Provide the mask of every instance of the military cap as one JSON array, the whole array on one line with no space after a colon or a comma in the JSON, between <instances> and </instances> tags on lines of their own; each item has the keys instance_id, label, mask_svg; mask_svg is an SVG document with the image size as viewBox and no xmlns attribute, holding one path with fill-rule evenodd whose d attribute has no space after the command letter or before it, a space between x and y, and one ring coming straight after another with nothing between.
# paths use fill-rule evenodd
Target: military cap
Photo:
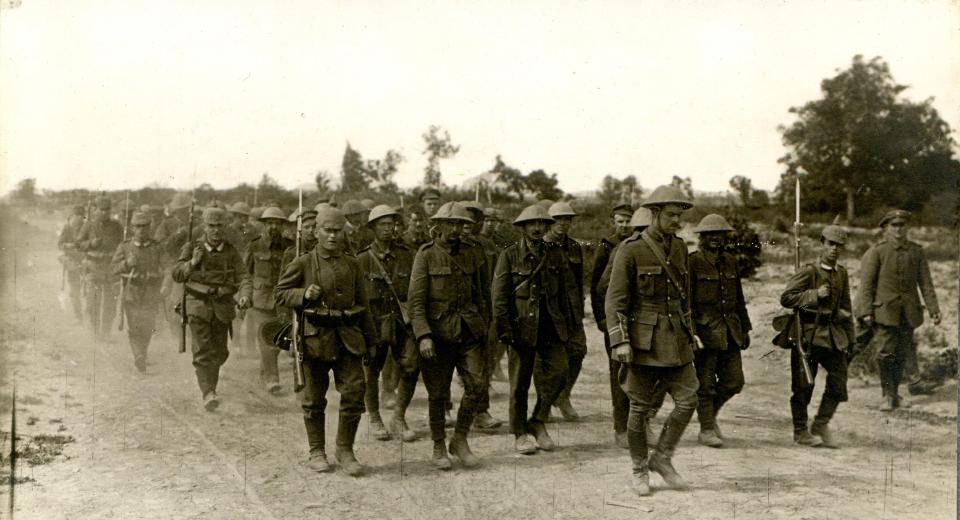
<instances>
[{"instance_id":1,"label":"military cap","mask_svg":"<svg viewBox=\"0 0 960 520\"><path fill-rule=\"evenodd\" d=\"M83 216L85 215L85 207L82 205L74 205L71 209L71 213L74 215Z\"/></svg>"},{"instance_id":2,"label":"military cap","mask_svg":"<svg viewBox=\"0 0 960 520\"><path fill-rule=\"evenodd\" d=\"M212 206L207 208L203 211L202 218L203 224L219 224L221 225L226 224L227 214L225 210Z\"/></svg>"},{"instance_id":3,"label":"military cap","mask_svg":"<svg viewBox=\"0 0 960 520\"><path fill-rule=\"evenodd\" d=\"M111 207L111 201L108 197L104 196L96 197L95 205L98 209L103 210L109 210Z\"/></svg>"},{"instance_id":4,"label":"military cap","mask_svg":"<svg viewBox=\"0 0 960 520\"><path fill-rule=\"evenodd\" d=\"M447 202L440 207L436 213L429 219L434 220L445 220L460 221L468 223L474 223L474 221L471 217L469 211L461 204L457 202Z\"/></svg>"},{"instance_id":5,"label":"military cap","mask_svg":"<svg viewBox=\"0 0 960 520\"><path fill-rule=\"evenodd\" d=\"M652 221L652 212L648 208L640 207L633 214L629 223L629 226L634 228L641 227L647 227L651 225Z\"/></svg>"},{"instance_id":6,"label":"military cap","mask_svg":"<svg viewBox=\"0 0 960 520\"><path fill-rule=\"evenodd\" d=\"M145 214L150 212L152 211L152 207L148 204L144 204L139 207L138 211Z\"/></svg>"},{"instance_id":7,"label":"military cap","mask_svg":"<svg viewBox=\"0 0 960 520\"><path fill-rule=\"evenodd\" d=\"M546 208L539 204L535 204L527 207L513 220L513 225L520 225L527 222L538 221L542 221L551 223L555 221L550 215Z\"/></svg>"},{"instance_id":8,"label":"military cap","mask_svg":"<svg viewBox=\"0 0 960 520\"><path fill-rule=\"evenodd\" d=\"M327 201L322 201L317 204L314 208L314 210L318 212L322 209L327 208L331 208L336 207L332 205Z\"/></svg>"},{"instance_id":9,"label":"military cap","mask_svg":"<svg viewBox=\"0 0 960 520\"><path fill-rule=\"evenodd\" d=\"M350 199L344 203L343 208L343 213L348 216L358 214L368 210L366 209L363 204L358 201L354 199Z\"/></svg>"},{"instance_id":10,"label":"military cap","mask_svg":"<svg viewBox=\"0 0 960 520\"><path fill-rule=\"evenodd\" d=\"M394 217L399 216L398 212L391 207L387 205L378 205L371 210L368 219L367 223L370 224L379 219L386 217Z\"/></svg>"},{"instance_id":11,"label":"military cap","mask_svg":"<svg viewBox=\"0 0 960 520\"><path fill-rule=\"evenodd\" d=\"M250 208L245 202L241 201L235 203L230 207L229 212L249 216L250 214Z\"/></svg>"},{"instance_id":12,"label":"military cap","mask_svg":"<svg viewBox=\"0 0 960 520\"><path fill-rule=\"evenodd\" d=\"M214 200L210 202L209 207L215 207L221 209L225 211L227 210L227 206L221 201L217 199L214 199Z\"/></svg>"},{"instance_id":13,"label":"military cap","mask_svg":"<svg viewBox=\"0 0 960 520\"><path fill-rule=\"evenodd\" d=\"M718 214L709 214L702 218L693 231L695 233L718 232L725 232L734 231L724 217Z\"/></svg>"},{"instance_id":14,"label":"military cap","mask_svg":"<svg viewBox=\"0 0 960 520\"><path fill-rule=\"evenodd\" d=\"M553 204L548 208L548 212L551 217L562 217L567 216L572 217L577 215L569 203L562 201L560 201Z\"/></svg>"},{"instance_id":15,"label":"military cap","mask_svg":"<svg viewBox=\"0 0 960 520\"><path fill-rule=\"evenodd\" d=\"M479 213L482 216L484 212L483 206L479 202L471 201L462 201L460 202L464 207L470 211Z\"/></svg>"},{"instance_id":16,"label":"military cap","mask_svg":"<svg viewBox=\"0 0 960 520\"><path fill-rule=\"evenodd\" d=\"M257 220L261 217L265 209L264 207L253 207L250 212L249 216Z\"/></svg>"},{"instance_id":17,"label":"military cap","mask_svg":"<svg viewBox=\"0 0 960 520\"><path fill-rule=\"evenodd\" d=\"M634 210L632 206L628 203L619 203L613 207L610 213L611 217L618 214L623 214L627 216L632 216Z\"/></svg>"},{"instance_id":18,"label":"military cap","mask_svg":"<svg viewBox=\"0 0 960 520\"><path fill-rule=\"evenodd\" d=\"M651 194L642 204L645 207L654 207L672 204L678 205L684 209L692 208L693 204L680 188L670 185L661 185L654 190Z\"/></svg>"},{"instance_id":19,"label":"military cap","mask_svg":"<svg viewBox=\"0 0 960 520\"><path fill-rule=\"evenodd\" d=\"M881 220L879 226L883 227L891 221L898 219L907 220L911 215L911 213L905 210L899 209L895 209L886 213Z\"/></svg>"},{"instance_id":20,"label":"military cap","mask_svg":"<svg viewBox=\"0 0 960 520\"><path fill-rule=\"evenodd\" d=\"M191 197L187 194L183 193L177 193L173 198L170 203L170 209L176 211L174 210L179 210L189 208L192 203Z\"/></svg>"},{"instance_id":21,"label":"military cap","mask_svg":"<svg viewBox=\"0 0 960 520\"><path fill-rule=\"evenodd\" d=\"M426 187L419 196L419 200L423 201L428 198L434 198L439 199L442 195L438 189L431 187Z\"/></svg>"},{"instance_id":22,"label":"military cap","mask_svg":"<svg viewBox=\"0 0 960 520\"><path fill-rule=\"evenodd\" d=\"M377 206L376 202L371 199L367 198L365 198L360 201L360 202L364 207L365 209L370 210Z\"/></svg>"},{"instance_id":23,"label":"military cap","mask_svg":"<svg viewBox=\"0 0 960 520\"><path fill-rule=\"evenodd\" d=\"M141 226L150 225L151 221L149 217L146 213L142 212L137 212L132 215L130 223L133 226Z\"/></svg>"},{"instance_id":24,"label":"military cap","mask_svg":"<svg viewBox=\"0 0 960 520\"><path fill-rule=\"evenodd\" d=\"M846 230L839 226L835 225L829 225L824 227L821 233L821 238L832 241L839 244L845 244L847 238L847 234Z\"/></svg>"},{"instance_id":25,"label":"military cap","mask_svg":"<svg viewBox=\"0 0 960 520\"><path fill-rule=\"evenodd\" d=\"M328 207L319 208L316 217L317 225L321 227L328 223L334 224L342 226L346 224L346 219L343 211L335 207L327 206Z\"/></svg>"},{"instance_id":26,"label":"military cap","mask_svg":"<svg viewBox=\"0 0 960 520\"><path fill-rule=\"evenodd\" d=\"M497 208L492 207L488 207L484 209L484 215L485 219L501 221L502 219L502 212Z\"/></svg>"},{"instance_id":27,"label":"military cap","mask_svg":"<svg viewBox=\"0 0 960 520\"><path fill-rule=\"evenodd\" d=\"M304 220L316 217L317 213L316 209L307 208L303 208L302 213L302 219ZM298 208L292 212L289 216L287 220L291 223L296 223L297 219L301 212Z\"/></svg>"},{"instance_id":28,"label":"military cap","mask_svg":"<svg viewBox=\"0 0 960 520\"><path fill-rule=\"evenodd\" d=\"M258 220L263 221L274 219L283 221L287 221L287 217L281 209L274 207L267 207L259 218Z\"/></svg>"},{"instance_id":29,"label":"military cap","mask_svg":"<svg viewBox=\"0 0 960 520\"><path fill-rule=\"evenodd\" d=\"M545 209L549 209L554 203L554 201L549 199L542 199L537 202L537 204L541 206Z\"/></svg>"}]
</instances>

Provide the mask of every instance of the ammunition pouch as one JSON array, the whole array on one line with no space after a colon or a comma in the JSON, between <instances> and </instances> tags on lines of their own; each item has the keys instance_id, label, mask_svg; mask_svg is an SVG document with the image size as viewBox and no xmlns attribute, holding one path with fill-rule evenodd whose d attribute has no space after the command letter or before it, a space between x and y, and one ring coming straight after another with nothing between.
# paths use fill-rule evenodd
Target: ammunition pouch
<instances>
[{"instance_id":1,"label":"ammunition pouch","mask_svg":"<svg viewBox=\"0 0 960 520\"><path fill-rule=\"evenodd\" d=\"M365 308L361 306L355 306L348 309L340 309L318 308L304 309L303 313L304 319L316 327L333 328L341 326L346 326L355 325L359 323L361 315L365 312Z\"/></svg>"},{"instance_id":2,"label":"ammunition pouch","mask_svg":"<svg viewBox=\"0 0 960 520\"><path fill-rule=\"evenodd\" d=\"M233 285L211 285L194 282L187 282L184 286L187 293L192 296L199 299L205 299L217 297L231 296L237 292L237 287Z\"/></svg>"}]
</instances>

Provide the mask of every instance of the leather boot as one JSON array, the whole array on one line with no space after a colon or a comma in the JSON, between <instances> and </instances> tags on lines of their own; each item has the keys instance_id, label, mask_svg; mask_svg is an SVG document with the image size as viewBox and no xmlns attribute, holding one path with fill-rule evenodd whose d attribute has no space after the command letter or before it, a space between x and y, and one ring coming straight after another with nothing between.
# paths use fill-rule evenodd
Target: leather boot
<instances>
[{"instance_id":1,"label":"leather boot","mask_svg":"<svg viewBox=\"0 0 960 520\"><path fill-rule=\"evenodd\" d=\"M459 433L455 433L453 438L450 443L449 448L449 453L459 459L465 468L473 468L479 466L479 461L475 455L471 451L467 441L466 435Z\"/></svg>"},{"instance_id":2,"label":"leather boot","mask_svg":"<svg viewBox=\"0 0 960 520\"><path fill-rule=\"evenodd\" d=\"M672 466L671 459L675 448L683 434L686 425L680 418L676 417L676 410L667 418L656 447L650 457L649 466L651 470L658 473L668 485L675 489L685 489L688 485Z\"/></svg>"},{"instance_id":3,"label":"leather boot","mask_svg":"<svg viewBox=\"0 0 960 520\"><path fill-rule=\"evenodd\" d=\"M656 446L659 438L653 425L653 420L656 414L657 409L649 412L646 418L645 426L646 440L648 447L652 448Z\"/></svg>"},{"instance_id":4,"label":"leather boot","mask_svg":"<svg viewBox=\"0 0 960 520\"><path fill-rule=\"evenodd\" d=\"M451 462L447 455L447 451L445 441L441 439L442 440L435 440L434 442L432 462L437 469L444 470L448 470L452 467Z\"/></svg>"},{"instance_id":5,"label":"leather boot","mask_svg":"<svg viewBox=\"0 0 960 520\"><path fill-rule=\"evenodd\" d=\"M615 432L615 442L616 446L621 448L628 449L629 447L628 441L627 432Z\"/></svg>"},{"instance_id":6,"label":"leather boot","mask_svg":"<svg viewBox=\"0 0 960 520\"><path fill-rule=\"evenodd\" d=\"M579 414L573 406L568 396L564 396L557 400L554 405L559 409L564 419L571 422L578 421L580 418Z\"/></svg>"},{"instance_id":7,"label":"leather boot","mask_svg":"<svg viewBox=\"0 0 960 520\"><path fill-rule=\"evenodd\" d=\"M642 429L638 431L629 430L625 433L630 451L632 466L632 482L631 489L639 496L646 496L650 494L649 479L649 471L647 442L645 433Z\"/></svg>"},{"instance_id":8,"label":"leather boot","mask_svg":"<svg viewBox=\"0 0 960 520\"><path fill-rule=\"evenodd\" d=\"M391 422L391 430L393 435L405 442L411 442L415 441L417 436L415 431L411 430L408 426L403 415L400 413L399 408L396 408Z\"/></svg>"},{"instance_id":9,"label":"leather boot","mask_svg":"<svg viewBox=\"0 0 960 520\"><path fill-rule=\"evenodd\" d=\"M308 468L318 472L328 472L331 470L325 451L325 419L321 416L320 418L312 417L313 418L304 417L304 422L307 435L309 450L309 458L306 464Z\"/></svg>"},{"instance_id":10,"label":"leather boot","mask_svg":"<svg viewBox=\"0 0 960 520\"><path fill-rule=\"evenodd\" d=\"M528 432L533 435L539 448L544 451L551 451L555 448L555 444L547 431L545 424L539 421L530 421L528 424Z\"/></svg>"},{"instance_id":11,"label":"leather boot","mask_svg":"<svg viewBox=\"0 0 960 520\"><path fill-rule=\"evenodd\" d=\"M474 420L474 426L479 429L484 430L491 430L499 428L502 424L502 421L491 416L488 411L478 413Z\"/></svg>"},{"instance_id":12,"label":"leather boot","mask_svg":"<svg viewBox=\"0 0 960 520\"><path fill-rule=\"evenodd\" d=\"M353 476L360 476L363 472L363 467L357 460L353 451L353 447L357 429L360 421L360 417L344 417L341 415L338 426L337 439L337 445L335 455L338 462L348 475Z\"/></svg>"},{"instance_id":13,"label":"leather boot","mask_svg":"<svg viewBox=\"0 0 960 520\"><path fill-rule=\"evenodd\" d=\"M391 436L384 424L379 412L371 412L369 417L370 421L370 431L376 440L385 441L390 440Z\"/></svg>"}]
</instances>

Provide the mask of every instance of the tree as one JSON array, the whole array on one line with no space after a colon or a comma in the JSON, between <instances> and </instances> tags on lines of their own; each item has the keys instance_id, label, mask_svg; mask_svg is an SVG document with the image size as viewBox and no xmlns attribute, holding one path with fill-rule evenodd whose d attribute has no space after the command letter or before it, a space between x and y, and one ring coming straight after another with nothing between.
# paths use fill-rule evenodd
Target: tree
<instances>
[{"instance_id":1,"label":"tree","mask_svg":"<svg viewBox=\"0 0 960 520\"><path fill-rule=\"evenodd\" d=\"M441 185L441 172L439 166L439 161L456 155L460 149L460 145L453 145L451 137L448 131L444 130L439 125L431 125L428 130L421 136L425 142L425 147L423 154L427 155L428 163L425 168L424 185L438 187Z\"/></svg>"},{"instance_id":2,"label":"tree","mask_svg":"<svg viewBox=\"0 0 960 520\"><path fill-rule=\"evenodd\" d=\"M612 205L620 201L623 193L622 188L622 181L608 174L602 179L599 193L599 197L608 205Z\"/></svg>"},{"instance_id":3,"label":"tree","mask_svg":"<svg viewBox=\"0 0 960 520\"><path fill-rule=\"evenodd\" d=\"M562 198L564 194L562 190L558 188L558 181L555 174L548 175L543 169L538 169L527 175L524 184L528 190L536 194L539 200L545 199L558 200Z\"/></svg>"},{"instance_id":4,"label":"tree","mask_svg":"<svg viewBox=\"0 0 960 520\"><path fill-rule=\"evenodd\" d=\"M507 186L507 194L512 193L516 194L519 202L523 202L525 194L526 183L521 171L506 164L500 155L497 155L495 159L495 165L491 170L491 172L497 173L499 181Z\"/></svg>"},{"instance_id":5,"label":"tree","mask_svg":"<svg viewBox=\"0 0 960 520\"><path fill-rule=\"evenodd\" d=\"M320 194L326 194L330 189L331 181L329 173L325 170L319 170L315 176L315 183Z\"/></svg>"},{"instance_id":6,"label":"tree","mask_svg":"<svg viewBox=\"0 0 960 520\"><path fill-rule=\"evenodd\" d=\"M18 182L12 196L13 199L23 203L31 204L35 202L36 198L36 180L33 178L26 178Z\"/></svg>"},{"instance_id":7,"label":"tree","mask_svg":"<svg viewBox=\"0 0 960 520\"><path fill-rule=\"evenodd\" d=\"M694 199L694 194L692 186L692 182L690 177L682 178L678 176L674 175L670 184L680 189L691 201Z\"/></svg>"},{"instance_id":8,"label":"tree","mask_svg":"<svg viewBox=\"0 0 960 520\"><path fill-rule=\"evenodd\" d=\"M740 175L732 177L729 181L729 184L734 191L738 194L744 207L751 207L752 197L752 181L747 177Z\"/></svg>"},{"instance_id":9,"label":"tree","mask_svg":"<svg viewBox=\"0 0 960 520\"><path fill-rule=\"evenodd\" d=\"M344 152L341 167L341 182L340 186L341 190L348 192L355 192L362 191L368 188L367 172L365 164L360 153L351 147L348 141Z\"/></svg>"},{"instance_id":10,"label":"tree","mask_svg":"<svg viewBox=\"0 0 960 520\"><path fill-rule=\"evenodd\" d=\"M796 176L806 174L802 193L803 209L821 212L838 212L845 209L848 223L854 219L858 210L872 210L884 204L917 211L934 194L950 189L955 190L960 179L960 163L953 157L951 129L932 106L932 98L918 103L900 97L908 87L895 82L886 62L879 56L867 62L858 54L849 68L821 82L821 98L788 110L798 118L788 127L779 127L787 153L778 161L785 166L777 192L782 202L789 203L793 196L793 184Z\"/></svg>"},{"instance_id":11,"label":"tree","mask_svg":"<svg viewBox=\"0 0 960 520\"><path fill-rule=\"evenodd\" d=\"M398 151L390 149L386 153L384 159L366 160L364 167L365 176L369 179L369 184L377 188L382 191L396 191L397 186L392 179L397 172L399 164L405 160L405 157Z\"/></svg>"}]
</instances>

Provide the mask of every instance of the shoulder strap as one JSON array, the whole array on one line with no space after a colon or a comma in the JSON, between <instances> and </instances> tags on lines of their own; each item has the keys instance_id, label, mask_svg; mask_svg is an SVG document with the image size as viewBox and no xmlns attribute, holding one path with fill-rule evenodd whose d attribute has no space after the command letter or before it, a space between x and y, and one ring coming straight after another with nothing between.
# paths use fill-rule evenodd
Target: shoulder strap
<instances>
[{"instance_id":1,"label":"shoulder strap","mask_svg":"<svg viewBox=\"0 0 960 520\"><path fill-rule=\"evenodd\" d=\"M672 267L667 264L665 256L658 245L645 233L641 233L640 236L644 242L650 249L665 272L668 278L675 288L681 295L684 299L687 295L679 282L679 278L676 274Z\"/></svg>"}]
</instances>

